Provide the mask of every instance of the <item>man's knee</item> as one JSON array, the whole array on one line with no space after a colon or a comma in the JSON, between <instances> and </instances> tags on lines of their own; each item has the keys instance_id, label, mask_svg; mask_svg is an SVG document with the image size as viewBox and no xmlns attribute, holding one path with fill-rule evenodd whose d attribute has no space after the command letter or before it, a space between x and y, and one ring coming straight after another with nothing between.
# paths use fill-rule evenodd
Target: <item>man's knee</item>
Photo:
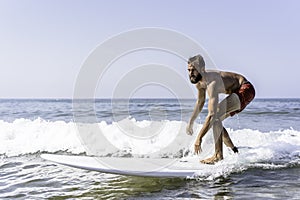
<instances>
[{"instance_id":1,"label":"man's knee","mask_svg":"<svg viewBox=\"0 0 300 200\"><path fill-rule=\"evenodd\" d=\"M238 110L241 108L241 103L239 97L236 93L232 93L228 98L228 101L227 105L229 106L226 107L229 107L233 109Z\"/></svg>"}]
</instances>

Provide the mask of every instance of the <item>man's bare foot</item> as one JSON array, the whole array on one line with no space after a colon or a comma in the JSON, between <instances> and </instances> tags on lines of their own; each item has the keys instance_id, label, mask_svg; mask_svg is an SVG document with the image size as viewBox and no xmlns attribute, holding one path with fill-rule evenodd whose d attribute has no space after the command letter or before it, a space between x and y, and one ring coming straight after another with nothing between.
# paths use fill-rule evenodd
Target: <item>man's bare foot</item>
<instances>
[{"instance_id":1,"label":"man's bare foot","mask_svg":"<svg viewBox=\"0 0 300 200\"><path fill-rule=\"evenodd\" d=\"M223 159L223 157L222 156L218 156L214 155L213 157L199 161L204 164L214 164L219 161Z\"/></svg>"}]
</instances>

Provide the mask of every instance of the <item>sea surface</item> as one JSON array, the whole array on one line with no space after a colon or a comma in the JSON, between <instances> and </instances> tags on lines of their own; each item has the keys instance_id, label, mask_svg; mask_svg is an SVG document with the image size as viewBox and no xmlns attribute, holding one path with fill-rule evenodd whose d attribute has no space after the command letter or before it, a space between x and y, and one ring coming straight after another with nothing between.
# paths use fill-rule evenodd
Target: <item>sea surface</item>
<instances>
[{"instance_id":1,"label":"sea surface","mask_svg":"<svg viewBox=\"0 0 300 200\"><path fill-rule=\"evenodd\" d=\"M119 157L146 157L203 159L213 154L212 130L208 132L202 144L202 152L199 156L193 154L193 144L196 134L189 136L185 133L185 128L193 109L195 100L191 99L120 99L116 100L106 99L87 100L55 99L0 99L0 199L300 199L300 99L256 99L241 113L225 120L223 124L227 129L234 143L239 149L239 153L235 154L228 148L224 146L224 159L214 165L205 165L205 171L196 172L194 177L184 179L174 178L152 178L115 175L83 170L60 165L44 160L39 156L43 153L47 153L71 155L85 155ZM194 125L194 132L199 131L205 119L207 112L206 105ZM108 140L96 140L100 133ZM91 128L98 126L98 130ZM171 148L162 148L166 146Z\"/></svg>"}]
</instances>

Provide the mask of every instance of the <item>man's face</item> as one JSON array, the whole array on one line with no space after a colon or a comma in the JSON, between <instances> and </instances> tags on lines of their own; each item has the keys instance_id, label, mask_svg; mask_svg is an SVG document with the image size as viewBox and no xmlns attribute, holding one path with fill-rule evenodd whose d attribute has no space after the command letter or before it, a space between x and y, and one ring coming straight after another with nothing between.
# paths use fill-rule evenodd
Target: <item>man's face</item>
<instances>
[{"instance_id":1,"label":"man's face","mask_svg":"<svg viewBox=\"0 0 300 200\"><path fill-rule=\"evenodd\" d=\"M200 73L198 71L194 65L190 64L188 64L188 70L189 76L191 83L195 84L199 82L200 81L202 77Z\"/></svg>"}]
</instances>

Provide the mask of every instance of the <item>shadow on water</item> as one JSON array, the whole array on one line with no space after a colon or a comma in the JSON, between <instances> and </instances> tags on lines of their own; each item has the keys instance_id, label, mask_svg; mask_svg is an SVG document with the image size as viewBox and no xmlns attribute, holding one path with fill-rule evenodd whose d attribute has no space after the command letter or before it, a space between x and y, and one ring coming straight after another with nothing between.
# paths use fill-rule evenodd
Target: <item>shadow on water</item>
<instances>
[{"instance_id":1,"label":"shadow on water","mask_svg":"<svg viewBox=\"0 0 300 200\"><path fill-rule=\"evenodd\" d=\"M114 176L113 178L107 179L104 182L100 181L93 181L89 187L79 195L55 196L49 199L85 198L97 199L229 199L233 198L233 192L231 188L233 181L227 178L222 178L212 181L201 181L193 179L167 178L153 178L145 177L123 176Z\"/></svg>"},{"instance_id":2,"label":"shadow on water","mask_svg":"<svg viewBox=\"0 0 300 200\"><path fill-rule=\"evenodd\" d=\"M150 197L153 198L156 194L160 194L165 190L175 190L179 188L184 187L187 181L183 179L173 179L163 178L165 179L157 178L140 177L126 176L113 176L109 178L107 176L104 181L98 180L100 181L95 181L91 182L86 191L81 193L80 195L60 196L53 196L51 199L81 198L102 199L134 199Z\"/></svg>"}]
</instances>

